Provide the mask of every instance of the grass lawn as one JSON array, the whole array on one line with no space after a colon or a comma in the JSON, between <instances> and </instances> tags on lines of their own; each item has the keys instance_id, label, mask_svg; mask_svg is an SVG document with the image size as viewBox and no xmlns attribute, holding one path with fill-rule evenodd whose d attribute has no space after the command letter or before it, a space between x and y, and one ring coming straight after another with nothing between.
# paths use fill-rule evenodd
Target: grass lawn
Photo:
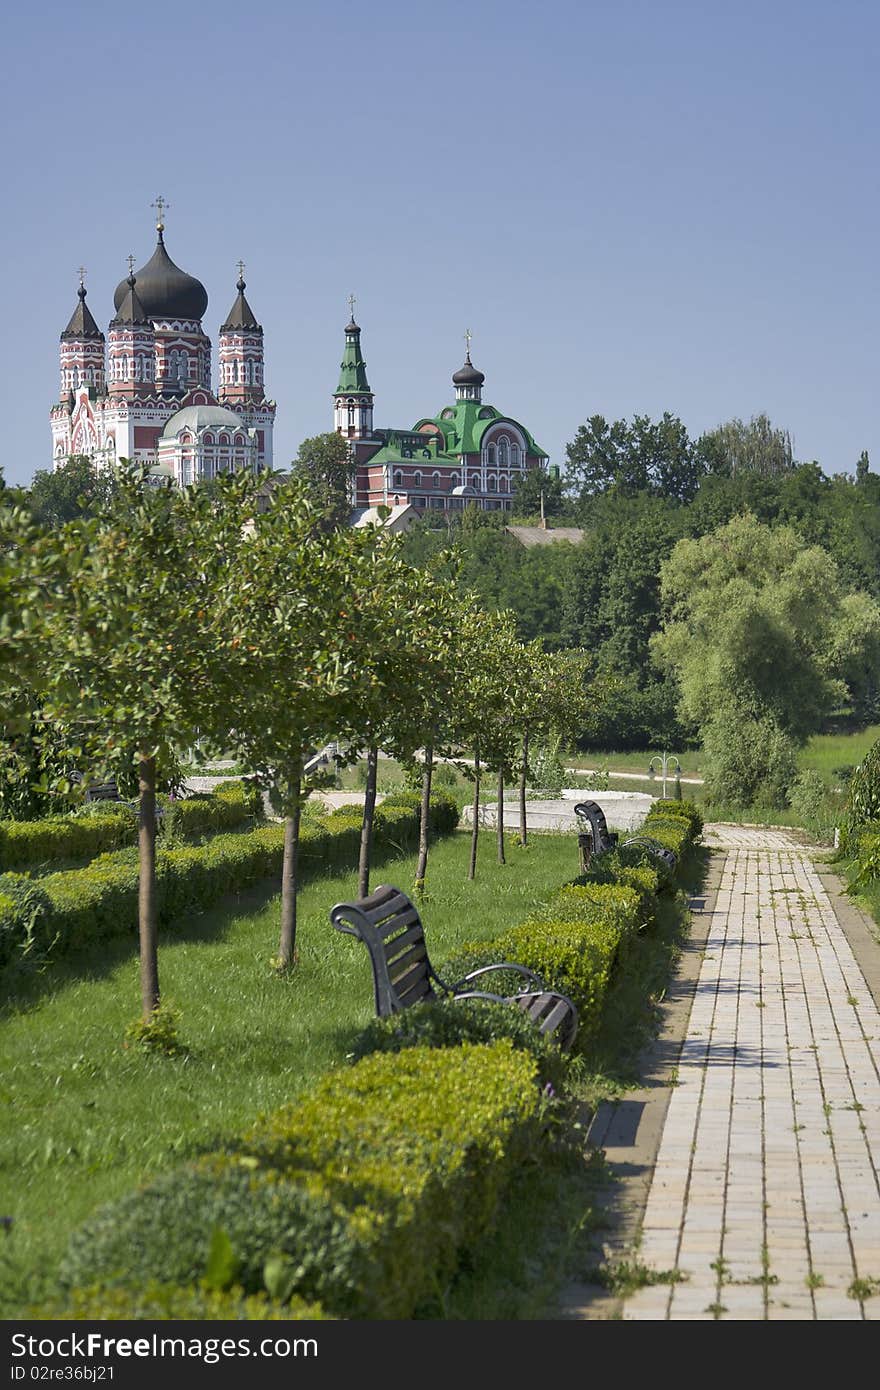
<instances>
[{"instance_id":1,"label":"grass lawn","mask_svg":"<svg viewBox=\"0 0 880 1390\"><path fill-rule=\"evenodd\" d=\"M160 942L160 975L165 999L178 1006L188 1057L171 1059L122 1048L124 1029L138 1011L138 965L132 938L60 961L43 976L25 983L0 1016L0 1215L14 1217L11 1233L0 1240L0 1317L12 1317L43 1289L72 1229L98 1204L131 1188L140 1178L214 1145L252 1121L257 1113L288 1101L325 1069L343 1064L355 1035L373 1014L371 977L364 947L330 928L327 911L335 902L356 896L356 874L312 880L301 893L299 913L299 965L291 978L276 978L268 967L277 943L279 903L270 885L164 932ZM433 960L438 963L464 939L489 937L525 916L533 905L578 872L575 837L538 835L524 852L510 843L507 867L496 865L493 832L482 833L477 880L465 882L469 836L460 832L433 844L423 913ZM415 859L386 860L375 872L372 882L413 883Z\"/></svg>"}]
</instances>

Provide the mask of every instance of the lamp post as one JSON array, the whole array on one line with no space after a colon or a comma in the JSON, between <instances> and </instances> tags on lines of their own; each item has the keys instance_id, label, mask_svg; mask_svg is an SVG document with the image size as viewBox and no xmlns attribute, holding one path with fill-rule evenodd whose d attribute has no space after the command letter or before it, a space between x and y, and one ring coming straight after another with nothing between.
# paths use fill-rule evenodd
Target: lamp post
<instances>
[{"instance_id":1,"label":"lamp post","mask_svg":"<svg viewBox=\"0 0 880 1390\"><path fill-rule=\"evenodd\" d=\"M680 775L681 769L680 762L676 756L664 754L652 757L649 763L648 774L653 779L657 770L662 771L663 793L663 799L667 797L667 774L674 764L674 771Z\"/></svg>"}]
</instances>

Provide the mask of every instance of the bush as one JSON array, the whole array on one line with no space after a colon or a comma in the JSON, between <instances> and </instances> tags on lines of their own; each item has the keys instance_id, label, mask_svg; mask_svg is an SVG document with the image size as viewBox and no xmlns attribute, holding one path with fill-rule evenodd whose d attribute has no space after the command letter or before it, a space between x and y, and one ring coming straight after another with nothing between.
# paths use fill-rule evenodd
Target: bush
<instances>
[{"instance_id":1,"label":"bush","mask_svg":"<svg viewBox=\"0 0 880 1390\"><path fill-rule=\"evenodd\" d=\"M849 783L849 795L844 820L844 832L843 839L844 849L855 843L860 827L874 821L880 821L880 739L874 743L865 756L852 772Z\"/></svg>"},{"instance_id":2,"label":"bush","mask_svg":"<svg viewBox=\"0 0 880 1390\"><path fill-rule=\"evenodd\" d=\"M523 1010L514 1005L472 1000L439 1000L415 1005L391 1016L372 1020L355 1041L352 1055L356 1061L375 1052L398 1052L414 1046L437 1047L456 1047L466 1043L490 1043L504 1039L531 1055L536 1065L540 1085L550 1084L557 1093L563 1090L568 1069L568 1059L553 1042L545 1038ZM495 993L490 979L484 979L474 986Z\"/></svg>"},{"instance_id":3,"label":"bush","mask_svg":"<svg viewBox=\"0 0 880 1390\"><path fill-rule=\"evenodd\" d=\"M193 1320L197 1321L280 1320L325 1320L327 1316L318 1305L295 1298L286 1304L273 1300L264 1294L247 1295L239 1286L225 1290L213 1290L198 1286L181 1286L148 1281L143 1288L110 1288L95 1286L83 1289L73 1288L65 1301L54 1301L28 1310L28 1318L38 1320Z\"/></svg>"},{"instance_id":4,"label":"bush","mask_svg":"<svg viewBox=\"0 0 880 1390\"><path fill-rule=\"evenodd\" d=\"M86 816L57 816L34 821L0 821L0 870L37 866L61 859L84 860L134 841L137 834L137 813L127 806L111 807L105 803L101 809Z\"/></svg>"},{"instance_id":5,"label":"bush","mask_svg":"<svg viewBox=\"0 0 880 1390\"><path fill-rule=\"evenodd\" d=\"M653 803L649 809L649 816L660 816L664 817L675 816L683 817L689 821L695 838L699 836L703 830L704 820L702 813L696 804L688 801L658 798Z\"/></svg>"},{"instance_id":6,"label":"bush","mask_svg":"<svg viewBox=\"0 0 880 1390\"><path fill-rule=\"evenodd\" d=\"M796 746L771 717L753 718L736 711L718 714L704 729L704 749L707 786L713 802L736 806L754 806L775 809L786 807L788 790L797 775Z\"/></svg>"},{"instance_id":7,"label":"bush","mask_svg":"<svg viewBox=\"0 0 880 1390\"><path fill-rule=\"evenodd\" d=\"M462 1253L476 1248L491 1225L513 1171L538 1144L542 1109L533 1060L504 1041L493 1045L435 1049L411 1048L392 1056L375 1055L322 1079L304 1101L269 1115L227 1153L205 1156L98 1210L73 1236L61 1266L63 1287L100 1285L136 1288L148 1281L194 1285L205 1275L213 1233L223 1231L234 1255L234 1280L247 1294L261 1291L269 1273L276 1292L319 1301L326 1310L348 1317L399 1319L412 1317L420 1300L451 1276Z\"/></svg>"},{"instance_id":8,"label":"bush","mask_svg":"<svg viewBox=\"0 0 880 1390\"><path fill-rule=\"evenodd\" d=\"M823 838L831 838L834 828L841 816L843 808L840 798L830 791L820 774L815 769L807 769L800 773L789 792L789 805L804 828Z\"/></svg>"},{"instance_id":9,"label":"bush","mask_svg":"<svg viewBox=\"0 0 880 1390\"><path fill-rule=\"evenodd\" d=\"M136 810L129 805L92 802L79 813L33 821L0 822L0 869L34 867L60 860L92 860L100 855L136 842L138 818ZM206 834L228 830L262 819L262 797L255 786L237 781L218 787L213 794L201 794L182 800L158 799L163 812L159 824L160 846L163 839L196 839Z\"/></svg>"},{"instance_id":10,"label":"bush","mask_svg":"<svg viewBox=\"0 0 880 1390\"><path fill-rule=\"evenodd\" d=\"M535 971L549 988L554 988L570 997L579 1011L578 1045L587 1042L597 1028L612 967L622 939L636 932L640 925L638 892L621 886L597 884L586 886L571 885L559 891L533 916L491 941L465 943L444 965L439 974L451 985L479 966L507 961ZM521 978L514 973L499 972L492 977L492 992L511 994L522 988Z\"/></svg>"}]
</instances>

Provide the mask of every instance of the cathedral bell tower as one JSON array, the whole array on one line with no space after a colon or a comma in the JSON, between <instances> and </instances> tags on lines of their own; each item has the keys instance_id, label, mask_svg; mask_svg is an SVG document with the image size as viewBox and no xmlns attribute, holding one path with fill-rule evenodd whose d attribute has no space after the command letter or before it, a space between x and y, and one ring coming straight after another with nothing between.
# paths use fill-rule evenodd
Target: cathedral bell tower
<instances>
[{"instance_id":1,"label":"cathedral bell tower","mask_svg":"<svg viewBox=\"0 0 880 1390\"><path fill-rule=\"evenodd\" d=\"M339 382L334 397L334 429L346 439L357 440L371 437L373 427L373 408L374 398L367 379L366 368L360 345L360 328L353 318L354 296L349 299L352 316L345 329L345 347L341 366Z\"/></svg>"},{"instance_id":2,"label":"cathedral bell tower","mask_svg":"<svg viewBox=\"0 0 880 1390\"><path fill-rule=\"evenodd\" d=\"M263 329L257 321L245 297L244 264L240 260L236 300L220 330L219 341L219 380L218 399L232 408L247 402L260 402L265 398Z\"/></svg>"}]
</instances>

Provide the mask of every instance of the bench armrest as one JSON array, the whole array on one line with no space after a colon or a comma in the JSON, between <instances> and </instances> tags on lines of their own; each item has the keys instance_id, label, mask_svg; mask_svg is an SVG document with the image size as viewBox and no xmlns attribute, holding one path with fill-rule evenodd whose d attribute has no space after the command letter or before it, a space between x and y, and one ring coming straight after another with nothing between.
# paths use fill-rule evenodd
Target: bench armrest
<instances>
[{"instance_id":1,"label":"bench armrest","mask_svg":"<svg viewBox=\"0 0 880 1390\"><path fill-rule=\"evenodd\" d=\"M503 970L512 971L532 982L540 989L544 989L544 982L535 972L518 964L506 962L500 962L475 969L450 987L454 994L459 990L460 986L468 984L483 975L494 971Z\"/></svg>"},{"instance_id":2,"label":"bench armrest","mask_svg":"<svg viewBox=\"0 0 880 1390\"><path fill-rule=\"evenodd\" d=\"M454 994L449 1002L457 1002L471 1000L475 999L509 1005L511 1001L510 997L497 995L492 993L480 991L466 991L459 994Z\"/></svg>"}]
</instances>

